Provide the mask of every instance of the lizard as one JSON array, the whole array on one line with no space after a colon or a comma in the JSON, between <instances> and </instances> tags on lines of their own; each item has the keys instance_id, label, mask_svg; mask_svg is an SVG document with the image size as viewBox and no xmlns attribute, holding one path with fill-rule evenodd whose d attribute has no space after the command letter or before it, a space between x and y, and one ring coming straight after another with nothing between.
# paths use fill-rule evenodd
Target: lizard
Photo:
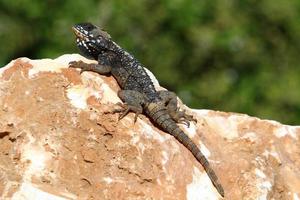
<instances>
[{"instance_id":1,"label":"lizard","mask_svg":"<svg viewBox=\"0 0 300 200\"><path fill-rule=\"evenodd\" d=\"M142 65L136 58L114 42L109 34L97 26L90 23L81 23L73 26L72 29L75 35L77 47L82 55L86 57L98 61L94 64L88 64L81 61L73 61L69 63L69 67L79 68L81 73L85 71L91 71L103 75L112 75L116 80L121 88L118 92L118 95L123 102L121 109L114 110L120 112L119 121L130 112L135 112L134 123L137 119L138 115L143 113L147 115L159 128L175 137L178 141L186 147L201 164L215 187L221 196L224 197L224 190L211 166L206 158L197 146L180 128L176 123L182 123L189 126L191 121L196 121L192 115L186 114L185 110L181 111L178 105L177 95L173 92L167 90L157 91L151 79Z\"/></svg>"}]
</instances>

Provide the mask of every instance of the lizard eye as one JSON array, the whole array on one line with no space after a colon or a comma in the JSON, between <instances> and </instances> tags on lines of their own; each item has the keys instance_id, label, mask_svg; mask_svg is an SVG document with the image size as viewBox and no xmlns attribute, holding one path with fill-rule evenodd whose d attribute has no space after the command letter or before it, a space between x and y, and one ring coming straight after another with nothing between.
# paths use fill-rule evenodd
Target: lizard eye
<instances>
[{"instance_id":1,"label":"lizard eye","mask_svg":"<svg viewBox=\"0 0 300 200\"><path fill-rule=\"evenodd\" d=\"M81 26L84 30L88 31L92 31L95 27L93 24L89 23L82 23L78 25Z\"/></svg>"},{"instance_id":2,"label":"lizard eye","mask_svg":"<svg viewBox=\"0 0 300 200\"><path fill-rule=\"evenodd\" d=\"M93 26L90 24L88 24L86 28L87 28L88 32L89 31L93 30Z\"/></svg>"}]
</instances>

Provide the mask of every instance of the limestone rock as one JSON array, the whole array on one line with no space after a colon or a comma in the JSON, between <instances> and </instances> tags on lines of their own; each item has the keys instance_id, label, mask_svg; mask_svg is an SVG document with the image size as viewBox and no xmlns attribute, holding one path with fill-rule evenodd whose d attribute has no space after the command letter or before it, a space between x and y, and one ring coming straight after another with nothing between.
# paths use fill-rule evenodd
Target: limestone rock
<instances>
[{"instance_id":1,"label":"limestone rock","mask_svg":"<svg viewBox=\"0 0 300 200\"><path fill-rule=\"evenodd\" d=\"M28 200L99 199L190 199L221 199L201 166L187 149L168 134L160 130L150 122L148 118L141 115L134 125L132 113L118 122L118 115L110 112L117 107L116 103L121 101L115 93L119 88L114 78L100 75L90 72L79 73L77 69L68 69L68 62L81 59L86 62L93 62L73 53L55 59L31 60L27 58L18 58L0 70L0 199ZM180 126L193 139L210 161L225 189L225 199L235 200L246 199L300 199L300 127L283 125L275 121L263 120L242 114L218 112L214 111L189 109L189 113L193 114L198 120L197 124L192 123L190 127Z\"/></svg>"}]
</instances>

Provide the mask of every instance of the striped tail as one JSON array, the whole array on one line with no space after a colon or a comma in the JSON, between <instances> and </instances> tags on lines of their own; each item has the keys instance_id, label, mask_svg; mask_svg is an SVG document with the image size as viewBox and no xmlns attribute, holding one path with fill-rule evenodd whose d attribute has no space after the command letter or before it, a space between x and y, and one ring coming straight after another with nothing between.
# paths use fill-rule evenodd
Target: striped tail
<instances>
[{"instance_id":1,"label":"striped tail","mask_svg":"<svg viewBox=\"0 0 300 200\"><path fill-rule=\"evenodd\" d=\"M203 167L213 184L221 196L224 197L224 190L221 184L219 183L218 178L210 165L208 161L197 146L196 145L179 127L176 123L170 116L167 112L167 111L164 107L156 105L157 106L148 106L153 108L146 111L150 118L165 131L172 135L186 147L194 156L200 163Z\"/></svg>"}]
</instances>

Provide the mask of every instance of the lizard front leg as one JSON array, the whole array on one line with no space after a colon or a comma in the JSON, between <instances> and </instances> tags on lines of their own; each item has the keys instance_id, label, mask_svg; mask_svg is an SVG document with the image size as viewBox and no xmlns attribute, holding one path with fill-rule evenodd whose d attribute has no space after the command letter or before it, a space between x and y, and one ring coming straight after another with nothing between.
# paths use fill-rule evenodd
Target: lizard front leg
<instances>
[{"instance_id":1,"label":"lizard front leg","mask_svg":"<svg viewBox=\"0 0 300 200\"><path fill-rule=\"evenodd\" d=\"M91 64L85 63L82 61L73 61L69 63L69 67L75 68L79 68L81 69L80 72L81 73L85 71L90 71L95 72L101 74L109 74L111 71L111 66L98 64Z\"/></svg>"},{"instance_id":2,"label":"lizard front leg","mask_svg":"<svg viewBox=\"0 0 300 200\"><path fill-rule=\"evenodd\" d=\"M189 128L190 122L190 121L194 121L197 122L197 120L192 117L194 116L186 114L186 112L185 110L181 111L177 104L178 104L177 97L175 93L170 91L158 91L158 93L161 98L165 104L167 108L169 114L173 119L175 121L178 123L186 124Z\"/></svg>"},{"instance_id":3,"label":"lizard front leg","mask_svg":"<svg viewBox=\"0 0 300 200\"><path fill-rule=\"evenodd\" d=\"M85 71L90 71L95 72L99 74L105 75L110 73L112 68L111 65L111 56L112 52L105 52L107 53L99 54L98 59L98 64L91 64L85 63L82 61L73 61L69 63L69 67L75 68L79 68L81 69L80 73L84 72Z\"/></svg>"},{"instance_id":4,"label":"lizard front leg","mask_svg":"<svg viewBox=\"0 0 300 200\"><path fill-rule=\"evenodd\" d=\"M120 90L118 93L118 95L123 102L125 102L125 104L121 106L124 108L120 109L117 109L113 112L121 112L121 114L118 119L122 119L124 117L131 111L135 113L134 122L136 122L138 115L142 113L143 112L143 108L142 106L145 102L145 100L143 94L137 91L131 90Z\"/></svg>"}]
</instances>

